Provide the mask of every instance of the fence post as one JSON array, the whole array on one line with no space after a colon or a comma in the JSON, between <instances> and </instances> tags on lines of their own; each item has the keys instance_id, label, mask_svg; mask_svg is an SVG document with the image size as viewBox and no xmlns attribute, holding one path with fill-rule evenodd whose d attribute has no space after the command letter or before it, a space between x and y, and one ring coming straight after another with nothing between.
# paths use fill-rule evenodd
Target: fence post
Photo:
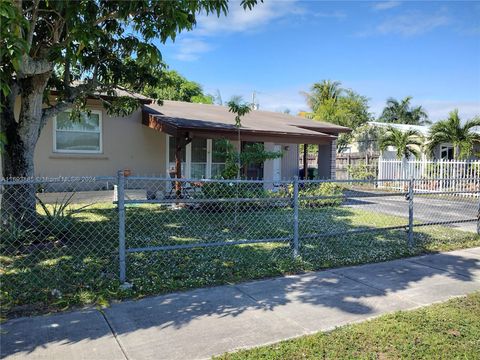
<instances>
[{"instance_id":1,"label":"fence post","mask_svg":"<svg viewBox=\"0 0 480 360\"><path fill-rule=\"evenodd\" d=\"M409 215L408 234L408 247L412 247L414 243L414 232L413 234L414 228L414 180L412 177L409 181L408 194Z\"/></svg>"},{"instance_id":2,"label":"fence post","mask_svg":"<svg viewBox=\"0 0 480 360\"><path fill-rule=\"evenodd\" d=\"M126 258L125 235L125 183L124 170L119 170L117 178L117 207L118 211L119 233L119 276L121 284L124 284L126 280Z\"/></svg>"},{"instance_id":3,"label":"fence post","mask_svg":"<svg viewBox=\"0 0 480 360\"><path fill-rule=\"evenodd\" d=\"M298 176L294 176L294 183L293 204L294 214L293 218L294 222L293 233L293 254L294 258L298 257L299 255L299 201L298 199L299 195L299 180Z\"/></svg>"},{"instance_id":4,"label":"fence post","mask_svg":"<svg viewBox=\"0 0 480 360\"><path fill-rule=\"evenodd\" d=\"M479 204L477 216L477 234L479 234L480 236L480 200L479 203ZM479 195L479 199L480 199L480 193Z\"/></svg>"}]
</instances>

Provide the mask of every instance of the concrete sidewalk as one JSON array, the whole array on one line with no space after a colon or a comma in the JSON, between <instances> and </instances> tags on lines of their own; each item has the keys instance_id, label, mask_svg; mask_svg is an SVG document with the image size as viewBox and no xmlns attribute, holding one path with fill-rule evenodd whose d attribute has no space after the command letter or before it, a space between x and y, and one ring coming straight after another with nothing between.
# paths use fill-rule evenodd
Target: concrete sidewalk
<instances>
[{"instance_id":1,"label":"concrete sidewalk","mask_svg":"<svg viewBox=\"0 0 480 360\"><path fill-rule=\"evenodd\" d=\"M252 347L360 321L392 311L410 309L480 290L480 248L470 249L393 261L251 282L235 285L201 289L115 304L103 312L95 310L80 311L48 316L14 319L1 326L1 357L7 359L199 359L245 347Z\"/></svg>"}]
</instances>

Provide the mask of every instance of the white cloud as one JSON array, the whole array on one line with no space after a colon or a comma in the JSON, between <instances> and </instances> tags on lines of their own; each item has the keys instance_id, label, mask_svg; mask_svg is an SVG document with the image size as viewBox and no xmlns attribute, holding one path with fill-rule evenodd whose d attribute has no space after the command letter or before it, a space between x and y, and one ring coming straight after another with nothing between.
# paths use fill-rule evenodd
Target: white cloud
<instances>
[{"instance_id":1,"label":"white cloud","mask_svg":"<svg viewBox=\"0 0 480 360\"><path fill-rule=\"evenodd\" d=\"M379 10L379 11L391 9L399 6L402 3L399 1L379 1L372 5L372 8L375 10Z\"/></svg>"},{"instance_id":2,"label":"white cloud","mask_svg":"<svg viewBox=\"0 0 480 360\"><path fill-rule=\"evenodd\" d=\"M212 15L200 15L197 20L197 27L194 32L198 35L216 35L225 33L254 31L274 20L279 19L287 15L303 13L303 9L297 6L296 0L286 0L282 1L269 1L257 4L252 11L243 9L238 1L230 2L228 15L219 17Z\"/></svg>"},{"instance_id":3,"label":"white cloud","mask_svg":"<svg viewBox=\"0 0 480 360\"><path fill-rule=\"evenodd\" d=\"M204 41L200 39L190 38L183 38L176 43L176 47L179 51L173 56L177 59L183 61L194 61L198 59L200 54L207 52L213 49L213 47Z\"/></svg>"},{"instance_id":4,"label":"white cloud","mask_svg":"<svg viewBox=\"0 0 480 360\"><path fill-rule=\"evenodd\" d=\"M439 27L445 26L452 23L452 19L447 15L445 11L441 11L434 14L430 14L417 11L409 11L397 16L393 16L388 18L373 28L368 30L357 33L358 36L368 36L377 34L384 35L393 34L407 37L427 33Z\"/></svg>"},{"instance_id":5,"label":"white cloud","mask_svg":"<svg viewBox=\"0 0 480 360\"><path fill-rule=\"evenodd\" d=\"M347 14L341 11L334 11L332 12L318 12L312 15L316 16L314 17L323 18L332 18L341 19L346 18Z\"/></svg>"},{"instance_id":6,"label":"white cloud","mask_svg":"<svg viewBox=\"0 0 480 360\"><path fill-rule=\"evenodd\" d=\"M175 45L178 51L174 56L177 59L183 61L194 61L198 59L202 53L206 53L214 48L209 45L208 39L215 36L238 32L251 32L256 31L274 20L278 20L292 14L300 14L305 11L297 5L297 0L271 1L257 4L252 10L244 10L239 1L237 0L229 3L229 11L227 15L218 17L213 14L208 15L200 14L197 18L197 25L194 31L190 34L178 41Z\"/></svg>"}]
</instances>

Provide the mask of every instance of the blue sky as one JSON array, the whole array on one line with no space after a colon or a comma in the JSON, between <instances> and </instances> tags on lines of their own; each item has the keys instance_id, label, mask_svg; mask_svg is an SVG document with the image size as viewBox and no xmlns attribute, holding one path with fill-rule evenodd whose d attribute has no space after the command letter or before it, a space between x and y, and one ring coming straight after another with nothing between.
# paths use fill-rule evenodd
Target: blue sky
<instances>
[{"instance_id":1,"label":"blue sky","mask_svg":"<svg viewBox=\"0 0 480 360\"><path fill-rule=\"evenodd\" d=\"M160 46L164 59L168 65L190 79L202 84L206 92L213 93L218 89L225 101L233 95L241 95L248 101L255 89L261 109L281 111L287 108L294 113L307 107L301 92L308 90L312 83L325 79L335 80L369 98L372 113L378 114L389 96L400 98L409 95L414 96L414 104L424 105L433 121L443 118L456 106L462 115L468 118L480 113L480 2L465 2L453 1L431 2L396 1L372 2L266 0L251 11L246 12L235 2L231 3L229 16L220 18L200 16L196 28L191 32L179 34L175 42Z\"/></svg>"}]
</instances>

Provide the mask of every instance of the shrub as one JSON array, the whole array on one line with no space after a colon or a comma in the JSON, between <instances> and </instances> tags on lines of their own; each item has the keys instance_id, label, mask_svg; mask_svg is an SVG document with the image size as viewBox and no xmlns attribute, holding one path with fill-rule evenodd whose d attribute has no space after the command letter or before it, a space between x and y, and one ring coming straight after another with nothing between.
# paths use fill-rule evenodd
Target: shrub
<instances>
[{"instance_id":1,"label":"shrub","mask_svg":"<svg viewBox=\"0 0 480 360\"><path fill-rule=\"evenodd\" d=\"M375 179L376 175L376 173L373 166L371 165L367 165L364 161L357 165L349 165L347 169L348 173L352 179L359 180L371 180Z\"/></svg>"},{"instance_id":2,"label":"shrub","mask_svg":"<svg viewBox=\"0 0 480 360\"><path fill-rule=\"evenodd\" d=\"M306 184L303 188L299 190L300 205L310 207L333 206L341 205L342 199L340 196L343 192L343 188L338 184L329 182L321 183ZM302 200L302 197L333 197L331 198L310 199Z\"/></svg>"},{"instance_id":3,"label":"shrub","mask_svg":"<svg viewBox=\"0 0 480 360\"><path fill-rule=\"evenodd\" d=\"M72 199L75 194L74 192L69 195L67 193L62 200L63 201L56 200L54 204L49 205L44 202L37 196L37 200L45 214L43 221L44 232L45 232L47 236L53 236L55 241L56 240L63 238L70 230L73 224L73 220L72 216L81 212L87 207L92 204L88 204L74 209L71 208Z\"/></svg>"},{"instance_id":4,"label":"shrub","mask_svg":"<svg viewBox=\"0 0 480 360\"><path fill-rule=\"evenodd\" d=\"M264 189L262 183L246 183L224 182L205 182L202 187L202 192L196 198L211 199L213 200L211 202L201 203L201 208L213 211L224 211L238 206L242 210L250 210L260 208L264 205L260 202L250 201L236 203L234 202L213 201L216 199L229 199L238 198L242 199L263 198L270 197L269 192Z\"/></svg>"},{"instance_id":5,"label":"shrub","mask_svg":"<svg viewBox=\"0 0 480 360\"><path fill-rule=\"evenodd\" d=\"M0 238L1 240L0 245L3 247L11 247L17 249L23 245L26 245L29 241L30 234L33 235L33 230L22 225L24 222L23 216L18 220L14 219L11 215L10 217L4 222L0 228Z\"/></svg>"}]
</instances>

